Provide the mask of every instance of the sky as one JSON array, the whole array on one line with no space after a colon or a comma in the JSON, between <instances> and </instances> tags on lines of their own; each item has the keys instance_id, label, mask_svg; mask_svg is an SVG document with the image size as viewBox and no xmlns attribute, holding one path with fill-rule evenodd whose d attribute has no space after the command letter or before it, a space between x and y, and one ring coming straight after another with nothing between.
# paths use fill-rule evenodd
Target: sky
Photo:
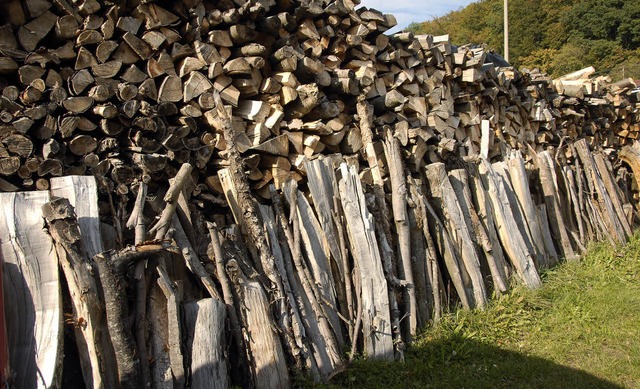
<instances>
[{"instance_id":1,"label":"sky","mask_svg":"<svg viewBox=\"0 0 640 389\"><path fill-rule=\"evenodd\" d=\"M376 9L384 13L389 13L394 15L398 22L398 26L392 30L387 31L392 33L407 27L411 22L422 22L458 9L475 1L472 0L361 0L361 6Z\"/></svg>"}]
</instances>

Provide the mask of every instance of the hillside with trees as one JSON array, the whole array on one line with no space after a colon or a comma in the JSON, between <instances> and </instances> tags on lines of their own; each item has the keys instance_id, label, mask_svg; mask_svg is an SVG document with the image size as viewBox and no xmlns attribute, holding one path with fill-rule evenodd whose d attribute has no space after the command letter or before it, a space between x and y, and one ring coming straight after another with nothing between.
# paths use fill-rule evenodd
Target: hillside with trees
<instances>
[{"instance_id":1,"label":"hillside with trees","mask_svg":"<svg viewBox=\"0 0 640 389\"><path fill-rule=\"evenodd\" d=\"M615 79L626 77L640 78L640 3L636 0L511 0L509 4L510 24L510 60L516 67L539 68L553 76L557 76L589 66L594 66L599 74L609 74ZM503 0L482 0L430 21L410 25L409 29L415 32L436 35L449 34L453 44L485 44L499 53L503 53Z\"/></svg>"}]
</instances>

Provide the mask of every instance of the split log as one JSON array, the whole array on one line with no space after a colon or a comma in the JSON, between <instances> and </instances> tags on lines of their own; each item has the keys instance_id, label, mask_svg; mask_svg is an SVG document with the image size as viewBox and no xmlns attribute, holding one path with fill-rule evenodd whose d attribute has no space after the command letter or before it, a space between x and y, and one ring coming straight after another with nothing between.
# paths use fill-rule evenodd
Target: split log
<instances>
[{"instance_id":1,"label":"split log","mask_svg":"<svg viewBox=\"0 0 640 389\"><path fill-rule=\"evenodd\" d=\"M548 152L546 151L538 154L537 159L539 171L539 179L543 194L547 212L553 237L557 247L562 255L568 260L574 260L576 256L571 245L561 213L559 202L557 196L558 191L554 176L555 167Z\"/></svg>"},{"instance_id":2,"label":"split log","mask_svg":"<svg viewBox=\"0 0 640 389\"><path fill-rule=\"evenodd\" d=\"M536 288L541 286L541 280L533 260L535 254L528 251L524 239L520 233L510 206L504 185L500 182L501 178L497 176L490 164L486 160L482 159L479 168L479 172L483 182L483 186L488 193L491 204L496 227L499 236L506 253L509 257L518 274L527 286L531 288Z\"/></svg>"},{"instance_id":3,"label":"split log","mask_svg":"<svg viewBox=\"0 0 640 389\"><path fill-rule=\"evenodd\" d=\"M426 176L432 197L438 200L443 213L444 218L448 223L448 231L453 240L463 262L465 271L469 275L472 287L472 307L483 308L487 302L487 295L482 274L480 267L480 262L475 248L473 244L471 228L466 222L460 203L446 173L445 166L441 163L430 164L426 168Z\"/></svg>"},{"instance_id":4,"label":"split log","mask_svg":"<svg viewBox=\"0 0 640 389\"><path fill-rule=\"evenodd\" d=\"M261 285L257 282L246 278L236 261L232 259L227 262L226 269L231 281L234 285L237 292L237 298L241 301L242 313L247 332L246 340L251 352L254 383L257 388L289 387L290 380L285 361L285 356L279 338L271 326L268 299Z\"/></svg>"},{"instance_id":5,"label":"split log","mask_svg":"<svg viewBox=\"0 0 640 389\"><path fill-rule=\"evenodd\" d=\"M184 368L184 358L181 345L183 332L180 312L181 292L180 288L175 288L165 271L161 266L157 268L158 274L158 278L157 283L164 295L166 300L167 323L166 327L168 343L169 363L170 365L173 387L179 389L184 387L186 376ZM162 344L163 348L166 345Z\"/></svg>"},{"instance_id":6,"label":"split log","mask_svg":"<svg viewBox=\"0 0 640 389\"><path fill-rule=\"evenodd\" d=\"M507 162L510 174L512 185L518 201L523 211L525 225L529 230L532 242L536 248L537 252L541 254L538 262L540 267L548 267L553 263L557 262L557 258L550 257L546 249L543 236L542 229L540 225L539 215L531 196L531 191L529 185L529 179L527 174L522 156L518 153Z\"/></svg>"},{"instance_id":7,"label":"split log","mask_svg":"<svg viewBox=\"0 0 640 389\"><path fill-rule=\"evenodd\" d=\"M617 243L622 243L627 241L628 237L626 230L625 230L619 217L615 210L611 197L618 196L616 192L612 193L608 193L602 178L602 173L599 171L593 156L585 140L583 139L574 144L583 165L587 179L590 183L590 187L596 190L597 196L595 199L600 209L601 214L606 224L608 231ZM627 218L623 217L625 224Z\"/></svg>"},{"instance_id":8,"label":"split log","mask_svg":"<svg viewBox=\"0 0 640 389\"><path fill-rule=\"evenodd\" d=\"M283 192L291 208L295 207L301 234L303 245L305 249L307 264L310 268L312 277L319 293L319 301L324 305L324 309L339 347L344 346L344 338L342 334L341 325L337 303L336 288L336 277L334 277L331 269L329 247L325 234L308 201L297 188L294 180L290 180L284 183Z\"/></svg>"},{"instance_id":9,"label":"split log","mask_svg":"<svg viewBox=\"0 0 640 389\"><path fill-rule=\"evenodd\" d=\"M87 257L92 258L97 254L104 251L104 247L101 239L99 214L98 205L98 191L95 179L89 176L67 176L63 177L53 177L50 181L50 192L53 196L67 198L70 204L74 209L80 228L81 238L86 251Z\"/></svg>"},{"instance_id":10,"label":"split log","mask_svg":"<svg viewBox=\"0 0 640 389\"><path fill-rule=\"evenodd\" d=\"M399 144L397 140L391 133L390 128L385 131L385 140L384 147L388 165L390 178L392 189L392 204L393 216L398 236L398 256L402 262L398 266L398 277L402 280L406 280L407 284L403 293L405 297L405 314L409 316L409 331L404 342L411 343L411 339L416 335L417 326L416 301L412 270L411 269L411 253L410 236L406 206L406 197L407 193L405 175Z\"/></svg>"},{"instance_id":11,"label":"split log","mask_svg":"<svg viewBox=\"0 0 640 389\"><path fill-rule=\"evenodd\" d=\"M339 184L341 201L344 212L350 246L353 253L353 258L357 260L358 266L361 289L355 293L361 293L362 305L362 330L364 335L365 353L371 358L393 359L392 329L389 313L389 305L386 282L382 269L382 263L373 226L373 218L367 209L361 184L355 169L343 163L340 167L340 177Z\"/></svg>"},{"instance_id":12,"label":"split log","mask_svg":"<svg viewBox=\"0 0 640 389\"><path fill-rule=\"evenodd\" d=\"M280 225L280 229L285 238L280 241L286 241L290 252L283 249L283 255L291 254L291 262L285 261L286 272L299 309L301 318L306 334L311 341L310 347L313 357L311 369L312 373L317 370L320 379L326 379L340 363L340 352L335 337L323 308L319 301L320 293L315 290L312 278L306 266L302 264L302 257L300 244L298 220L295 207L291 207L290 217L293 228L290 228L284 214L281 199L272 186L271 193L277 218Z\"/></svg>"},{"instance_id":13,"label":"split log","mask_svg":"<svg viewBox=\"0 0 640 389\"><path fill-rule=\"evenodd\" d=\"M74 313L74 320L81 325L75 326L76 339L80 339L79 346L80 361L84 382L100 387L117 382L116 372L112 370L106 370L107 366L115 366L115 356L110 342L108 338L109 333L104 319L105 315L105 308L101 301L92 263L84 255L85 250L82 243L80 230L75 219L75 214L68 200L60 198L55 198L42 206L42 213L49 226L49 232L53 238L63 271L69 287Z\"/></svg>"},{"instance_id":14,"label":"split log","mask_svg":"<svg viewBox=\"0 0 640 389\"><path fill-rule=\"evenodd\" d=\"M474 305L473 294L469 287L470 281L467 273L451 238L447 228L435 210L427 200L423 197L423 201L428 219L428 224L431 228L430 235L435 238L435 244L437 245L440 256L444 260L445 266L458 297L463 307L470 310Z\"/></svg>"},{"instance_id":15,"label":"split log","mask_svg":"<svg viewBox=\"0 0 640 389\"><path fill-rule=\"evenodd\" d=\"M14 383L16 388L44 388L60 384L61 375L59 370L62 362L62 299L58 274L58 259L51 238L43 228L41 207L49 201L49 194L45 192L24 192L22 193L0 193L0 201L3 205L3 211L0 217L0 255L2 259L4 292L6 315L6 334L8 343L1 347L8 347L10 358L9 362L16 379Z\"/></svg>"},{"instance_id":16,"label":"split log","mask_svg":"<svg viewBox=\"0 0 640 389\"><path fill-rule=\"evenodd\" d=\"M627 239L629 239L633 234L632 228L628 221L624 211L623 201L621 196L620 189L613 178L611 169L607 163L603 154L599 152L592 154L596 164L596 168L600 174L604 188L611 200L613 208L624 231Z\"/></svg>"},{"instance_id":17,"label":"split log","mask_svg":"<svg viewBox=\"0 0 640 389\"><path fill-rule=\"evenodd\" d=\"M485 225L481 223L478 213L475 209L471 196L471 189L466 171L462 169L454 169L449 174L450 181L458 199L464 216L468 226L472 226L475 233L472 237L474 241L484 252L486 261L493 281L494 288L502 292L507 291L507 280L501 268L503 259L503 255L498 242L490 237L490 233L486 230ZM497 242L499 247L494 246Z\"/></svg>"},{"instance_id":18,"label":"split log","mask_svg":"<svg viewBox=\"0 0 640 389\"><path fill-rule=\"evenodd\" d=\"M341 313L349 320L349 325L353 326L353 300L352 285L350 281L348 256L341 243L344 239L338 226L340 222L336 201L338 193L338 186L331 160L327 158L320 158L305 163L305 169L307 173L310 192L313 199L313 204L318 216L319 221L326 237L333 262L333 266L344 281L336 284L337 292L341 307ZM352 327L349 332L350 337L354 331Z\"/></svg>"},{"instance_id":19,"label":"split log","mask_svg":"<svg viewBox=\"0 0 640 389\"><path fill-rule=\"evenodd\" d=\"M214 298L209 298L184 304L185 324L188 338L187 343L187 351L190 356L191 388L215 388L224 389L229 387L228 367L224 351L224 332L226 316L226 309L223 302Z\"/></svg>"},{"instance_id":20,"label":"split log","mask_svg":"<svg viewBox=\"0 0 640 389\"><path fill-rule=\"evenodd\" d=\"M506 162L497 162L492 164L495 173L501 178L499 182L504 188L504 193L507 197L507 201L515 218L514 220L517 226L527 248L527 251L534 255L534 262L538 268L540 263L544 262L543 254L538 251L531 236L530 230L527 224L527 220L524 212L511 183L511 179Z\"/></svg>"}]
</instances>

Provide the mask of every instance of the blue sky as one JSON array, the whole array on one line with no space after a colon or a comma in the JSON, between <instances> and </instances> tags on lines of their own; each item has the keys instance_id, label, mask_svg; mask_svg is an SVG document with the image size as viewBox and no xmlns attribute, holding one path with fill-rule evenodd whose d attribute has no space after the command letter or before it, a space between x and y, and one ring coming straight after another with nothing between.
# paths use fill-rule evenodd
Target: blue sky
<instances>
[{"instance_id":1,"label":"blue sky","mask_svg":"<svg viewBox=\"0 0 640 389\"><path fill-rule=\"evenodd\" d=\"M373 8L385 13L394 14L398 21L398 26L389 32L394 32L406 27L412 22L419 22L431 19L434 17L441 16L451 11L456 10L473 2L473 0L362 0L360 5L369 8Z\"/></svg>"}]
</instances>

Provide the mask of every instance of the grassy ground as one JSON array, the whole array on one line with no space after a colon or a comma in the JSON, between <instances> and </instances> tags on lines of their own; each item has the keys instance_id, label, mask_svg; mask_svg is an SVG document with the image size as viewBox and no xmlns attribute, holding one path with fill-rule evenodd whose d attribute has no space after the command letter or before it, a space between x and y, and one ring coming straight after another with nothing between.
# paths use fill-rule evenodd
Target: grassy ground
<instances>
[{"instance_id":1,"label":"grassy ground","mask_svg":"<svg viewBox=\"0 0 640 389\"><path fill-rule=\"evenodd\" d=\"M446 317L439 326L421 334L414 347L407 351L405 364L360 360L332 380L332 387L434 388L640 388L640 234L636 234L625 247L615 249L605 244L593 245L580 261L564 264L544 274L544 286L536 292L517 287L509 294L495 298L489 308L483 311L459 311Z\"/></svg>"}]
</instances>

